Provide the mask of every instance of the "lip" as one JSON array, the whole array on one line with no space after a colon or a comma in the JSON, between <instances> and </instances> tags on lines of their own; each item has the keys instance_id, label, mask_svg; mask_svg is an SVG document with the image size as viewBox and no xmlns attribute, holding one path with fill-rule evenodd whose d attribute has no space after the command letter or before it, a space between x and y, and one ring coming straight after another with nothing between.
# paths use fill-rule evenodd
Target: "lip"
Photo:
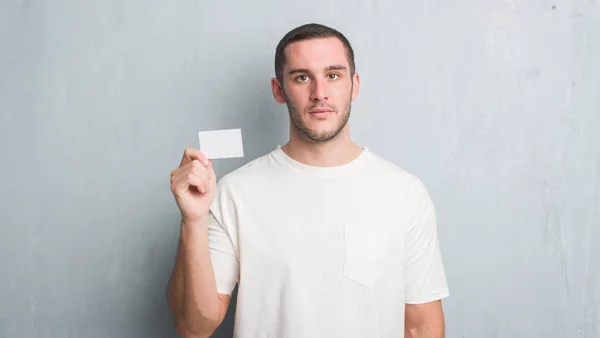
<instances>
[{"instance_id":1,"label":"lip","mask_svg":"<svg viewBox=\"0 0 600 338\"><path fill-rule=\"evenodd\" d=\"M321 108L319 109L314 109L310 111L309 110L309 114L323 114L333 112L333 110L325 108Z\"/></svg>"}]
</instances>

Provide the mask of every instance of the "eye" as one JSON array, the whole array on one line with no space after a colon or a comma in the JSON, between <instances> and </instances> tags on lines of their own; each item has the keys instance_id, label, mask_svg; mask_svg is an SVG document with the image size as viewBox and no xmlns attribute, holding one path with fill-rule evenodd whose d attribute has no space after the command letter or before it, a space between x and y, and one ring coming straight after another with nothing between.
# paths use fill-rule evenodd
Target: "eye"
<instances>
[{"instance_id":1,"label":"eye","mask_svg":"<svg viewBox=\"0 0 600 338\"><path fill-rule=\"evenodd\" d=\"M339 74L333 73L328 75L329 79L334 80L338 78L339 78Z\"/></svg>"},{"instance_id":2,"label":"eye","mask_svg":"<svg viewBox=\"0 0 600 338\"><path fill-rule=\"evenodd\" d=\"M306 82L308 79L309 78L305 75L300 75L296 77L295 80L299 82Z\"/></svg>"}]
</instances>

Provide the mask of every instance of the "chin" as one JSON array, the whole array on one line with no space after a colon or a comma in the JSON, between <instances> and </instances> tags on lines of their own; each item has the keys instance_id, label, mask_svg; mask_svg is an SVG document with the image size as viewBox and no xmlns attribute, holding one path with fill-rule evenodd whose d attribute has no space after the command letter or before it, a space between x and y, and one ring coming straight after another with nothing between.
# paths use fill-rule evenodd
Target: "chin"
<instances>
[{"instance_id":1,"label":"chin","mask_svg":"<svg viewBox=\"0 0 600 338\"><path fill-rule=\"evenodd\" d=\"M331 127L332 128L324 128L321 126L322 127L312 128L308 128L310 132L312 135L323 136L329 135L335 133L335 128Z\"/></svg>"},{"instance_id":2,"label":"chin","mask_svg":"<svg viewBox=\"0 0 600 338\"><path fill-rule=\"evenodd\" d=\"M325 142L331 140L336 135L336 131L333 129L323 130L319 129L321 130L310 130L310 132L304 135L308 136L312 141L319 142Z\"/></svg>"}]
</instances>

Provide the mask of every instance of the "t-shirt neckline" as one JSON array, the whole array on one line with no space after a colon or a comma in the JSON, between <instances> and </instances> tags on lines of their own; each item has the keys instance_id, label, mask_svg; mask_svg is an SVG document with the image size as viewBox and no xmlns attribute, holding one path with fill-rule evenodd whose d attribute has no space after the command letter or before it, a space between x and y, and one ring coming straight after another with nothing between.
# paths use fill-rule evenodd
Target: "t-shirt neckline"
<instances>
[{"instance_id":1,"label":"t-shirt neckline","mask_svg":"<svg viewBox=\"0 0 600 338\"><path fill-rule=\"evenodd\" d=\"M309 165L297 161L286 154L282 149L282 145L277 145L272 154L276 161L288 169L290 169L297 173L313 177L330 178L342 178L360 169L365 163L370 153L369 149L365 145L359 155L352 161L342 165L329 167L321 167Z\"/></svg>"}]
</instances>

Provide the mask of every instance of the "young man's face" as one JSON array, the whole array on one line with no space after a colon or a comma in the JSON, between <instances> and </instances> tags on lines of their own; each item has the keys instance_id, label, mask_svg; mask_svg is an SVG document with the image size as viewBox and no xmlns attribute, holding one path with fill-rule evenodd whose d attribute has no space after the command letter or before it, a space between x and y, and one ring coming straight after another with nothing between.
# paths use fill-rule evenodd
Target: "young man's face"
<instances>
[{"instance_id":1,"label":"young man's face","mask_svg":"<svg viewBox=\"0 0 600 338\"><path fill-rule=\"evenodd\" d=\"M347 124L350 113L351 101L355 99L358 94L359 84L359 78L357 74L352 77L345 47L338 38L321 38L301 41L290 44L285 50L286 60L282 76L282 82L278 83L274 78L272 82L274 96L277 102L287 104L291 120L293 124L303 138L316 142L325 142L335 137Z\"/></svg>"}]
</instances>

